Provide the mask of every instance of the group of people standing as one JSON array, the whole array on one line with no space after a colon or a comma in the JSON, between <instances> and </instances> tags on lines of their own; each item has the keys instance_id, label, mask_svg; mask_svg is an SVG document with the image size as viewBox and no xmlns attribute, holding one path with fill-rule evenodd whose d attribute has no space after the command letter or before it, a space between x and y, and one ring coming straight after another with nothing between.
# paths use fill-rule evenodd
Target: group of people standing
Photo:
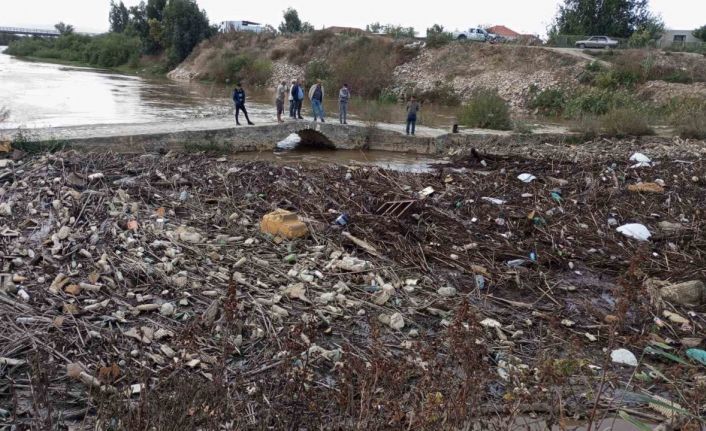
<instances>
[{"instance_id":1,"label":"group of people standing","mask_svg":"<svg viewBox=\"0 0 706 431\"><path fill-rule=\"evenodd\" d=\"M324 102L325 92L323 84L321 80L317 80L315 84L310 87L308 93L305 93L303 84L298 80L293 80L290 87L286 81L282 81L276 90L276 98L277 118L280 123L284 122L283 118L285 105L285 98L289 99L289 117L293 119L304 119L301 114L302 105L306 94L310 100L315 123L319 118L321 122L325 122ZM348 104L351 94L347 84L343 84L342 88L339 91L339 120L341 124L347 124L347 118Z\"/></svg>"},{"instance_id":2,"label":"group of people standing","mask_svg":"<svg viewBox=\"0 0 706 431\"><path fill-rule=\"evenodd\" d=\"M298 80L293 80L290 87L285 80L275 89L276 101L277 119L279 123L285 122L283 117L285 110L285 99L289 100L289 118L303 120L301 113L303 103L305 96L304 85ZM310 101L315 122L319 119L325 123L325 114L323 104L325 92L322 80L318 80L315 84L311 86L308 92L308 97ZM253 124L249 118L245 105L246 94L239 82L231 95L235 105L235 115L236 125L240 125L239 116L242 111L249 126ZM406 131L407 135L415 135L417 116L421 106L412 95L406 107L407 115L407 122ZM339 112L339 120L341 124L347 124L348 104L351 96L351 92L347 84L343 84L338 94Z\"/></svg>"}]
</instances>

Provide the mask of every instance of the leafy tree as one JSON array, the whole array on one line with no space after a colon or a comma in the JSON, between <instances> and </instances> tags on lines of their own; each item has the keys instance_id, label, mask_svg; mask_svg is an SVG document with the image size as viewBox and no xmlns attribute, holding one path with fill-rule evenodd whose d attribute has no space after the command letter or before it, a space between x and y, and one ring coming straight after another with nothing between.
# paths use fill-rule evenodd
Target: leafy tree
<instances>
[{"instance_id":1,"label":"leafy tree","mask_svg":"<svg viewBox=\"0 0 706 431\"><path fill-rule=\"evenodd\" d=\"M628 41L628 46L635 48L640 48L649 46L655 42L660 37L664 31L665 25L660 17L654 17L653 19L646 22L639 26L636 30L630 37Z\"/></svg>"},{"instance_id":2,"label":"leafy tree","mask_svg":"<svg viewBox=\"0 0 706 431\"><path fill-rule=\"evenodd\" d=\"M64 22L60 22L54 26L57 31L62 35L68 35L73 34L75 30L73 26L69 24L65 24Z\"/></svg>"},{"instance_id":3,"label":"leafy tree","mask_svg":"<svg viewBox=\"0 0 706 431\"><path fill-rule=\"evenodd\" d=\"M163 19L162 23L163 31L163 43L167 49L167 53L170 64L173 66L184 60L201 41L207 38L211 35L211 28L205 11L200 10L194 0L170 0L167 4L163 12Z\"/></svg>"},{"instance_id":4,"label":"leafy tree","mask_svg":"<svg viewBox=\"0 0 706 431\"><path fill-rule=\"evenodd\" d=\"M427 46L433 48L442 46L448 43L454 39L453 34L445 31L444 27L438 24L434 24L433 26L427 29Z\"/></svg>"},{"instance_id":5,"label":"leafy tree","mask_svg":"<svg viewBox=\"0 0 706 431\"><path fill-rule=\"evenodd\" d=\"M163 18L163 12L167 4L167 0L148 0L145 10L146 10L146 16L147 20L154 19L161 22Z\"/></svg>"},{"instance_id":6,"label":"leafy tree","mask_svg":"<svg viewBox=\"0 0 706 431\"><path fill-rule=\"evenodd\" d=\"M590 35L602 35L627 38L640 28L649 25L649 23L659 21L650 11L648 5L648 0L564 0L564 4L560 6L553 27L549 34Z\"/></svg>"},{"instance_id":7,"label":"leafy tree","mask_svg":"<svg viewBox=\"0 0 706 431\"><path fill-rule=\"evenodd\" d=\"M126 30L129 23L129 12L127 8L122 1L116 4L114 0L111 0L111 4L109 16L110 28L111 32L120 33L124 32Z\"/></svg>"},{"instance_id":8,"label":"leafy tree","mask_svg":"<svg viewBox=\"0 0 706 431\"><path fill-rule=\"evenodd\" d=\"M126 31L138 35L141 40L147 40L149 33L149 26L146 11L146 6L143 0L139 5L130 7L129 10L129 22Z\"/></svg>"},{"instance_id":9,"label":"leafy tree","mask_svg":"<svg viewBox=\"0 0 706 431\"><path fill-rule=\"evenodd\" d=\"M705 42L706 42L706 25L703 26L693 31L693 36Z\"/></svg>"},{"instance_id":10,"label":"leafy tree","mask_svg":"<svg viewBox=\"0 0 706 431\"><path fill-rule=\"evenodd\" d=\"M298 33L302 32L302 23L296 10L290 7L283 13L283 17L284 21L279 25L279 31L284 34L291 34Z\"/></svg>"},{"instance_id":11,"label":"leafy tree","mask_svg":"<svg viewBox=\"0 0 706 431\"><path fill-rule=\"evenodd\" d=\"M376 22L366 26L366 31L373 33L381 33L384 28L384 26L378 22Z\"/></svg>"},{"instance_id":12,"label":"leafy tree","mask_svg":"<svg viewBox=\"0 0 706 431\"><path fill-rule=\"evenodd\" d=\"M304 33L309 33L315 31L315 29L313 25L308 22L304 22L303 24L302 22L301 32Z\"/></svg>"}]
</instances>

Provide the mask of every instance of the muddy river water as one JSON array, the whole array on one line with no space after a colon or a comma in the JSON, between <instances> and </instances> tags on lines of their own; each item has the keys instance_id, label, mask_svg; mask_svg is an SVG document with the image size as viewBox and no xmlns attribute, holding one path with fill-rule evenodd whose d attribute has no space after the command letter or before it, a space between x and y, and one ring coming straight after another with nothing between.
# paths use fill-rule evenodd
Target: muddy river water
<instances>
[{"instance_id":1,"label":"muddy river water","mask_svg":"<svg viewBox=\"0 0 706 431\"><path fill-rule=\"evenodd\" d=\"M232 89L224 84L185 82L177 82L162 78L127 75L103 70L23 60L1 53L5 48L0 46L0 106L9 109L10 117L0 128L39 128L90 125L137 124L188 119L232 118L233 110L230 94ZM254 121L265 122L275 121L274 89L246 89L248 96L248 109ZM453 109L442 107L425 107L423 121L430 125L447 125L453 123ZM382 121L402 122L404 115L402 107L393 105L375 111ZM354 98L349 109L353 118L364 113L370 112L369 102ZM338 114L335 100L327 100L325 104L329 119ZM309 108L306 102L302 113L308 118Z\"/></svg>"}]
</instances>

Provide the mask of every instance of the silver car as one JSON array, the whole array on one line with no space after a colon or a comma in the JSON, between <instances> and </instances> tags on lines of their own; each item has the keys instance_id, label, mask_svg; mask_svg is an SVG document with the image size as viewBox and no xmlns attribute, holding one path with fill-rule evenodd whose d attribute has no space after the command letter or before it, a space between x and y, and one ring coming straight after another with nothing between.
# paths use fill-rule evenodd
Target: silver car
<instances>
[{"instance_id":1,"label":"silver car","mask_svg":"<svg viewBox=\"0 0 706 431\"><path fill-rule=\"evenodd\" d=\"M577 41L575 45L578 48L584 49L585 48L597 48L601 49L608 48L616 48L619 43L618 41L605 36L594 36L585 40Z\"/></svg>"}]
</instances>

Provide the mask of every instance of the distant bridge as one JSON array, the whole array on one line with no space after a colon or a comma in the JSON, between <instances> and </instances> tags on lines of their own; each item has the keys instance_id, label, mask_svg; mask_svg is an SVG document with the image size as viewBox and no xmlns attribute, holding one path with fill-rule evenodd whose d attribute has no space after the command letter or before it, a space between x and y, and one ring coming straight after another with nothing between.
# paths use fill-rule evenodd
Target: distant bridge
<instances>
[{"instance_id":1,"label":"distant bridge","mask_svg":"<svg viewBox=\"0 0 706 431\"><path fill-rule=\"evenodd\" d=\"M23 35L33 36L50 37L57 37L61 35L59 31L55 30L38 29L26 28L8 27L4 27L0 26L0 33L8 34Z\"/></svg>"}]
</instances>

